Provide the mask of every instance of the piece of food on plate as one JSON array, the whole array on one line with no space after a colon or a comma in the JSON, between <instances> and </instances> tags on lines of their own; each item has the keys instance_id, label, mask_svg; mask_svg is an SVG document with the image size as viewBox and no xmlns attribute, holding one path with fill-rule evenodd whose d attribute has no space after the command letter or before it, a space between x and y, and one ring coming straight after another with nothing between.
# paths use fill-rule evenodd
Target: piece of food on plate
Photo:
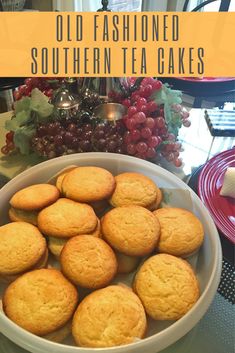
<instances>
[{"instance_id":1,"label":"piece of food on plate","mask_svg":"<svg viewBox=\"0 0 235 353\"><path fill-rule=\"evenodd\" d=\"M89 235L80 235L70 239L63 248L60 256L60 260L62 271L67 278L75 284L85 288L95 289L104 287L108 285L117 273L117 262L116 257L111 247L103 240Z\"/></svg>"},{"instance_id":2,"label":"piece of food on plate","mask_svg":"<svg viewBox=\"0 0 235 353\"><path fill-rule=\"evenodd\" d=\"M59 258L62 250L64 246L68 240L68 238L57 238L49 236L48 239L48 247L51 253L57 258ZM100 221L97 217L97 225L94 231L88 235L94 236L100 238L102 238L101 231L101 226Z\"/></svg>"},{"instance_id":3,"label":"piece of food on plate","mask_svg":"<svg viewBox=\"0 0 235 353\"><path fill-rule=\"evenodd\" d=\"M10 220L15 222L20 221L27 222L37 226L37 219L38 211L44 208L57 201L60 195L59 191L54 185L44 184L35 184L20 190L14 194L10 200L11 207L9 211L9 216Z\"/></svg>"},{"instance_id":4,"label":"piece of food on plate","mask_svg":"<svg viewBox=\"0 0 235 353\"><path fill-rule=\"evenodd\" d=\"M229 167L226 171L224 177L224 179L222 187L220 191L220 195L223 196L225 196L235 198L235 167Z\"/></svg>"},{"instance_id":5,"label":"piece of food on plate","mask_svg":"<svg viewBox=\"0 0 235 353\"><path fill-rule=\"evenodd\" d=\"M151 211L154 211L158 209L163 199L163 194L161 190L161 188L160 190L157 186L157 195L156 200L147 208Z\"/></svg>"},{"instance_id":6,"label":"piece of food on plate","mask_svg":"<svg viewBox=\"0 0 235 353\"><path fill-rule=\"evenodd\" d=\"M77 167L78 166L71 166L69 167L64 169L60 172L57 175L55 183L56 183L56 186L61 193L62 193L62 183L65 176L70 171L71 171Z\"/></svg>"},{"instance_id":7,"label":"piece of food on plate","mask_svg":"<svg viewBox=\"0 0 235 353\"><path fill-rule=\"evenodd\" d=\"M44 337L51 337L53 340L60 341L65 338L65 333L69 333L68 327L78 302L78 293L76 288L64 277L60 271L53 269L42 269L29 272L23 275L10 284L6 290L3 297L3 309L6 315L15 323L26 330L36 335Z\"/></svg>"},{"instance_id":8,"label":"piece of food on plate","mask_svg":"<svg viewBox=\"0 0 235 353\"><path fill-rule=\"evenodd\" d=\"M144 207L148 207L156 201L157 193L157 188L155 184L151 179L146 176L139 173L134 173L128 172L120 174L115 177L116 184L116 188L109 201L113 207L117 207L131 205L136 205Z\"/></svg>"},{"instance_id":9,"label":"piece of food on plate","mask_svg":"<svg viewBox=\"0 0 235 353\"><path fill-rule=\"evenodd\" d=\"M136 257L148 255L156 248L160 234L160 226L159 222L152 212L143 207L130 205L132 206L128 206L116 207L104 215L101 221L101 229L103 238L116 250L128 256L136 256Z\"/></svg>"},{"instance_id":10,"label":"piece of food on plate","mask_svg":"<svg viewBox=\"0 0 235 353\"><path fill-rule=\"evenodd\" d=\"M199 283L189 263L182 259L168 254L158 254L147 259L139 269L135 277L133 285L134 292L138 295L142 302L148 315L156 320L177 320L187 313L197 301L199 297Z\"/></svg>"},{"instance_id":11,"label":"piece of food on plate","mask_svg":"<svg viewBox=\"0 0 235 353\"><path fill-rule=\"evenodd\" d=\"M53 204L45 208L39 213L38 218L38 226L41 232L46 235L49 236L61 238L69 238L81 234L87 234L92 233L95 229L97 225L97 217L91 206L73 201L65 198L61 198Z\"/></svg>"},{"instance_id":12,"label":"piece of food on plate","mask_svg":"<svg viewBox=\"0 0 235 353\"><path fill-rule=\"evenodd\" d=\"M117 273L122 274L127 274L133 272L137 267L140 261L140 258L138 257L128 256L117 251L115 251L116 259L117 257L118 268Z\"/></svg>"},{"instance_id":13,"label":"piece of food on plate","mask_svg":"<svg viewBox=\"0 0 235 353\"><path fill-rule=\"evenodd\" d=\"M157 250L162 253L167 253L172 255L184 257L189 256L198 251L203 242L204 238L204 231L203 226L199 219L191 212L187 210L179 208L167 207L166 208L162 208L155 211L153 213L160 223L161 231L160 238L157 246Z\"/></svg>"},{"instance_id":14,"label":"piece of food on plate","mask_svg":"<svg viewBox=\"0 0 235 353\"><path fill-rule=\"evenodd\" d=\"M74 315L72 326L72 334L77 344L82 347L101 348L119 346L135 342L136 339L140 339L144 337L147 327L146 315L142 304L138 296L129 289L122 286L112 285L94 292L87 296L79 305Z\"/></svg>"},{"instance_id":15,"label":"piece of food on plate","mask_svg":"<svg viewBox=\"0 0 235 353\"><path fill-rule=\"evenodd\" d=\"M38 229L34 226L25 222L13 222L0 227L0 281L9 282L13 280L25 272L37 268L46 267L48 256L48 252L45 239Z\"/></svg>"},{"instance_id":16,"label":"piece of food on plate","mask_svg":"<svg viewBox=\"0 0 235 353\"><path fill-rule=\"evenodd\" d=\"M13 222L26 222L31 224L37 226L37 223L38 211L25 211L21 210L11 207L9 210L9 219Z\"/></svg>"},{"instance_id":17,"label":"piece of food on plate","mask_svg":"<svg viewBox=\"0 0 235 353\"><path fill-rule=\"evenodd\" d=\"M115 180L112 174L107 170L102 168L96 167L89 166L85 167L78 167L68 173L64 178L62 182L62 191L63 195L75 201L83 202L88 203L108 199L112 194L115 188Z\"/></svg>"}]
</instances>

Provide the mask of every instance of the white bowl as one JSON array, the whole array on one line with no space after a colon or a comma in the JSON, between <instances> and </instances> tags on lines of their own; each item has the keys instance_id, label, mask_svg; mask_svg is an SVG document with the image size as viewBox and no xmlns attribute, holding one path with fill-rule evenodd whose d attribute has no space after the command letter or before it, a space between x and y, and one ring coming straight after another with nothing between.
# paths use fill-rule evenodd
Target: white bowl
<instances>
[{"instance_id":1,"label":"white bowl","mask_svg":"<svg viewBox=\"0 0 235 353\"><path fill-rule=\"evenodd\" d=\"M61 344L54 343L34 335L19 327L6 317L2 311L0 311L0 331L12 341L31 352L36 353L95 353L99 352L112 353L140 353L144 352L151 353L156 353L171 345L178 340L194 327L206 312L216 293L220 278L221 271L222 257L220 242L216 228L208 212L196 194L183 182L175 176L167 171L151 163L135 158L121 155L105 153L85 153L60 157L40 164L24 172L12 180L4 187L0 191L1 212L0 213L0 224L7 223L7 214L9 207L9 200L14 193L18 190L29 185L46 181L53 175L65 167L71 164L100 166L109 170L114 174L127 171L140 172L150 177L157 182L160 187L188 190L191 195L194 213L199 217L203 224L206 236L203 244L198 254L195 270L200 283L201 295L198 301L188 313L179 320L173 323L162 324L157 322L152 326L150 335L144 339L128 345L104 349L99 349L83 348Z\"/></svg>"}]
</instances>

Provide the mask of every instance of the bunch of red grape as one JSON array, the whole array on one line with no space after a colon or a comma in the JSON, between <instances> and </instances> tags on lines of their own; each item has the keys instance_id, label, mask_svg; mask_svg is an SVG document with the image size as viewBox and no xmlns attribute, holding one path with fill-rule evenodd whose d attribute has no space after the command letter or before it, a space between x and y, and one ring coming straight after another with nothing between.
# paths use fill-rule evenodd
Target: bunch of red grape
<instances>
[{"instance_id":1,"label":"bunch of red grape","mask_svg":"<svg viewBox=\"0 0 235 353\"><path fill-rule=\"evenodd\" d=\"M13 131L9 131L6 135L5 139L6 145L5 145L1 148L1 152L5 155L7 155L15 150L15 146L13 141L14 137L14 133Z\"/></svg>"},{"instance_id":2,"label":"bunch of red grape","mask_svg":"<svg viewBox=\"0 0 235 353\"><path fill-rule=\"evenodd\" d=\"M179 152L181 148L181 144L176 141L177 137L168 131L168 127L164 115L164 108L161 104L160 106L151 98L154 92L160 90L162 87L162 82L153 78L144 78L139 88L131 94L130 98L120 99L120 93L116 97L112 92L112 98L127 107L127 113L123 119L127 130L124 135L124 142L126 146L127 154L144 159L154 159L162 156L172 163L177 167L181 166L182 162L179 158ZM183 112L182 121L185 126L189 126L190 122L187 120L189 116L188 112ZM177 105L177 109L182 109L181 105ZM134 78L130 83L134 84Z\"/></svg>"},{"instance_id":3,"label":"bunch of red grape","mask_svg":"<svg viewBox=\"0 0 235 353\"><path fill-rule=\"evenodd\" d=\"M33 89L37 88L50 98L52 98L54 89L57 88L60 83L62 79L60 78L56 78L56 80L53 78L38 78L34 77L36 78L29 78L25 79L24 84L24 85L19 86L14 92L14 99L17 101L21 99L22 97L26 96L30 96Z\"/></svg>"},{"instance_id":4,"label":"bunch of red grape","mask_svg":"<svg viewBox=\"0 0 235 353\"><path fill-rule=\"evenodd\" d=\"M50 159L58 156L81 152L101 151L119 153L125 153L123 146L123 133L125 128L122 122L118 122L117 124L109 124L99 123L91 120L90 123L82 123L79 121L68 119L49 123L38 126L36 134L32 140L32 149L39 155Z\"/></svg>"}]
</instances>

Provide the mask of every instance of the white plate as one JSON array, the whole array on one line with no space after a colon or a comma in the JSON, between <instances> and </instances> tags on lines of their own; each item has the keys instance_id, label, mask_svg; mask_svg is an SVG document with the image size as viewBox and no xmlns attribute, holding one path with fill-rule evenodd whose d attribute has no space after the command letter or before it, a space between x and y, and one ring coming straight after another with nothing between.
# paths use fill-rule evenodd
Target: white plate
<instances>
[{"instance_id":1,"label":"white plate","mask_svg":"<svg viewBox=\"0 0 235 353\"><path fill-rule=\"evenodd\" d=\"M196 263L194 263L195 270L200 284L201 291L201 295L198 301L194 306L183 318L172 324L155 322L151 324L148 336L144 339L129 345L104 349L86 349L78 347L54 343L43 339L32 334L24 330L13 323L0 311L0 331L6 336L20 346L34 353L92 353L96 352L117 353L140 353L144 352L151 353L156 353L171 345L193 328L206 312L216 292L219 282L221 270L222 259L220 242L216 228L208 212L196 194L183 182L175 176L167 171L151 163L135 158L121 155L105 153L85 153L61 157L40 164L26 171L15 178L0 190L1 209L0 218L0 224L6 223L7 217L9 200L16 191L24 187L32 184L44 182L59 171L70 164L101 166L111 171L114 175L128 171L143 173L151 178L161 187L176 190L182 189L182 197L179 197L179 206L184 205L184 196L186 190L191 196L193 212L199 217L203 224L206 236L203 244L198 254Z\"/></svg>"}]
</instances>

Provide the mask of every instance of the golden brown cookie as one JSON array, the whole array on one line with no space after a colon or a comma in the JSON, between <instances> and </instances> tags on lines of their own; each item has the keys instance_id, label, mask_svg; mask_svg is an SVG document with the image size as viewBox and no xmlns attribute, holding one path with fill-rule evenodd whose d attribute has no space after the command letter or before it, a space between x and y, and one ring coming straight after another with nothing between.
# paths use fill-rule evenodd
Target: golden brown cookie
<instances>
[{"instance_id":1,"label":"golden brown cookie","mask_svg":"<svg viewBox=\"0 0 235 353\"><path fill-rule=\"evenodd\" d=\"M81 234L85 234L90 233L94 231L97 225L97 218L91 206L84 204L79 203L65 198L61 198L53 204L46 208L41 211L38 216L38 226L41 232L46 235L49 236L61 238L69 238Z\"/></svg>"},{"instance_id":2,"label":"golden brown cookie","mask_svg":"<svg viewBox=\"0 0 235 353\"><path fill-rule=\"evenodd\" d=\"M109 200L112 206L117 207L129 205L138 205L143 207L147 207L153 203L156 199L157 195L157 188L153 181L149 178L144 175L137 173L123 173L115 177L116 187L114 192Z\"/></svg>"},{"instance_id":3,"label":"golden brown cookie","mask_svg":"<svg viewBox=\"0 0 235 353\"><path fill-rule=\"evenodd\" d=\"M101 239L88 235L80 235L69 240L64 246L60 256L60 260L62 271L67 278L75 284L85 288L95 289L103 287L109 284L114 277L117 271L117 261L114 253L110 246Z\"/></svg>"},{"instance_id":4,"label":"golden brown cookie","mask_svg":"<svg viewBox=\"0 0 235 353\"><path fill-rule=\"evenodd\" d=\"M147 325L145 312L142 304L138 297L130 290L121 286L114 285L96 291L86 297L80 304L74 315L72 326L72 334L77 344L82 347L89 347L96 348L120 346L121 345L133 343L138 338L143 338L145 334Z\"/></svg>"},{"instance_id":5,"label":"golden brown cookie","mask_svg":"<svg viewBox=\"0 0 235 353\"><path fill-rule=\"evenodd\" d=\"M162 191L157 187L157 194L156 199L149 207L148 205L148 209L151 211L154 211L158 209L162 201L163 197Z\"/></svg>"},{"instance_id":6,"label":"golden brown cookie","mask_svg":"<svg viewBox=\"0 0 235 353\"><path fill-rule=\"evenodd\" d=\"M61 193L62 193L62 183L65 176L65 175L69 174L67 173L69 172L76 168L76 166L72 166L69 168L67 168L58 175L56 179L56 186Z\"/></svg>"},{"instance_id":7,"label":"golden brown cookie","mask_svg":"<svg viewBox=\"0 0 235 353\"><path fill-rule=\"evenodd\" d=\"M15 193L10 200L10 205L15 208L26 211L33 211L40 210L48 206L53 203L59 198L60 194L58 189L54 185L46 184L35 184L37 185L32 185L21 190Z\"/></svg>"},{"instance_id":8,"label":"golden brown cookie","mask_svg":"<svg viewBox=\"0 0 235 353\"><path fill-rule=\"evenodd\" d=\"M45 259L47 248L45 239L36 227L28 223L24 222L15 222L4 225L0 227L0 276L13 276L18 275L33 268L34 267L40 265Z\"/></svg>"},{"instance_id":9,"label":"golden brown cookie","mask_svg":"<svg viewBox=\"0 0 235 353\"><path fill-rule=\"evenodd\" d=\"M68 240L68 238L62 238L48 237L48 245L49 249L54 256L58 258L59 258L62 250L64 246ZM95 229L90 235L100 238L102 237L101 234L101 228L100 221L101 220L97 219L97 225Z\"/></svg>"},{"instance_id":10,"label":"golden brown cookie","mask_svg":"<svg viewBox=\"0 0 235 353\"><path fill-rule=\"evenodd\" d=\"M190 265L184 260L168 254L159 254L149 258L144 263L136 274L133 287L135 292L141 300L149 316L156 320L177 320L187 313L199 298L199 286L198 281Z\"/></svg>"},{"instance_id":11,"label":"golden brown cookie","mask_svg":"<svg viewBox=\"0 0 235 353\"><path fill-rule=\"evenodd\" d=\"M108 199L114 191L115 185L115 180L113 176L110 172L103 168L95 167L87 166L89 167L80 167L76 168L68 173L64 178L62 183L62 187L63 193L66 197L76 201L89 203L101 200Z\"/></svg>"},{"instance_id":12,"label":"golden brown cookie","mask_svg":"<svg viewBox=\"0 0 235 353\"><path fill-rule=\"evenodd\" d=\"M9 210L9 217L12 222L26 222L34 225L37 226L37 222L38 212L36 211L25 211L16 209L12 207Z\"/></svg>"},{"instance_id":13,"label":"golden brown cookie","mask_svg":"<svg viewBox=\"0 0 235 353\"><path fill-rule=\"evenodd\" d=\"M71 318L77 305L78 299L78 294L76 288L64 277L60 271L53 269L42 269L29 272L20 277L7 288L3 297L3 309L6 315L14 322L28 331L37 335L42 336L52 333L65 325Z\"/></svg>"},{"instance_id":14,"label":"golden brown cookie","mask_svg":"<svg viewBox=\"0 0 235 353\"><path fill-rule=\"evenodd\" d=\"M157 219L150 211L143 207L139 206L124 206L115 208L108 212L101 220L103 238L115 249L126 255L133 256L144 256L152 252L156 246L160 235L160 226Z\"/></svg>"},{"instance_id":15,"label":"golden brown cookie","mask_svg":"<svg viewBox=\"0 0 235 353\"><path fill-rule=\"evenodd\" d=\"M164 253L168 253L177 256L188 256L195 252L195 251L199 249L203 242L204 236L204 232L202 224L196 216L192 213L184 209L176 208L162 208L153 212L153 213L157 218L159 220L161 228L161 233L158 245L158 251Z\"/></svg>"},{"instance_id":16,"label":"golden brown cookie","mask_svg":"<svg viewBox=\"0 0 235 353\"><path fill-rule=\"evenodd\" d=\"M125 255L117 251L115 251L115 253L117 260L118 264L118 268L117 273L124 274L130 273L134 271L138 265L140 261L140 258L136 257L130 256Z\"/></svg>"}]
</instances>

